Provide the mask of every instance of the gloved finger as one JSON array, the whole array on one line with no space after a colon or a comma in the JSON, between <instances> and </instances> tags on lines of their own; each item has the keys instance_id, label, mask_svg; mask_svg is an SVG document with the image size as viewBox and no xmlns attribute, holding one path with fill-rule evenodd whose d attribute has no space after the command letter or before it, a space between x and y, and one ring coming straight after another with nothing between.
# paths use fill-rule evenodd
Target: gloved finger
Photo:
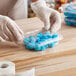
<instances>
[{"instance_id":1,"label":"gloved finger","mask_svg":"<svg viewBox=\"0 0 76 76\"><path fill-rule=\"evenodd\" d=\"M44 18L45 29L48 30L50 29L51 24L50 20L51 12L52 12L50 8L46 7L45 8L45 12L43 14L45 15Z\"/></svg>"},{"instance_id":2,"label":"gloved finger","mask_svg":"<svg viewBox=\"0 0 76 76\"><path fill-rule=\"evenodd\" d=\"M52 32L57 32L61 27L61 16L59 12L56 11L55 10L50 18L53 20L50 20L52 24L51 29Z\"/></svg>"},{"instance_id":3,"label":"gloved finger","mask_svg":"<svg viewBox=\"0 0 76 76\"><path fill-rule=\"evenodd\" d=\"M8 40L9 39L5 33L4 34L3 24L0 24L0 35L3 39Z\"/></svg>"},{"instance_id":4,"label":"gloved finger","mask_svg":"<svg viewBox=\"0 0 76 76\"><path fill-rule=\"evenodd\" d=\"M20 45L21 45L25 44L23 43L24 35L23 31L19 28L15 22L14 22L16 27L22 38L21 40L19 39L16 43Z\"/></svg>"},{"instance_id":5,"label":"gloved finger","mask_svg":"<svg viewBox=\"0 0 76 76\"><path fill-rule=\"evenodd\" d=\"M20 34L22 37L23 39L24 37L24 33L23 32L15 22L16 21L11 20L13 21L11 21Z\"/></svg>"},{"instance_id":6,"label":"gloved finger","mask_svg":"<svg viewBox=\"0 0 76 76\"><path fill-rule=\"evenodd\" d=\"M7 38L4 34L4 33L0 31L0 36L5 40L7 40Z\"/></svg>"},{"instance_id":7,"label":"gloved finger","mask_svg":"<svg viewBox=\"0 0 76 76\"><path fill-rule=\"evenodd\" d=\"M56 32L61 28L61 24L55 23L51 28L51 32ZM59 26L58 27L58 25L59 25Z\"/></svg>"},{"instance_id":8,"label":"gloved finger","mask_svg":"<svg viewBox=\"0 0 76 76\"><path fill-rule=\"evenodd\" d=\"M15 22L13 20L13 23L20 33L24 38L24 33L23 32Z\"/></svg>"},{"instance_id":9,"label":"gloved finger","mask_svg":"<svg viewBox=\"0 0 76 76\"><path fill-rule=\"evenodd\" d=\"M50 29L50 18L48 16L46 19L45 17L44 26L44 27L46 31Z\"/></svg>"},{"instance_id":10,"label":"gloved finger","mask_svg":"<svg viewBox=\"0 0 76 76\"><path fill-rule=\"evenodd\" d=\"M23 37L22 36L16 27L15 26L17 25L14 25L13 21L9 19L7 22L7 26L13 35L15 39L15 42L18 42L23 40Z\"/></svg>"},{"instance_id":11,"label":"gloved finger","mask_svg":"<svg viewBox=\"0 0 76 76\"><path fill-rule=\"evenodd\" d=\"M7 25L7 24L6 24L3 26L4 32L7 36L8 37L8 41L14 41L15 40L11 31L11 29L10 31Z\"/></svg>"},{"instance_id":12,"label":"gloved finger","mask_svg":"<svg viewBox=\"0 0 76 76\"><path fill-rule=\"evenodd\" d=\"M5 41L0 35L0 42L5 42Z\"/></svg>"},{"instance_id":13,"label":"gloved finger","mask_svg":"<svg viewBox=\"0 0 76 76\"><path fill-rule=\"evenodd\" d=\"M22 36L24 35L23 31L16 25L16 27Z\"/></svg>"}]
</instances>

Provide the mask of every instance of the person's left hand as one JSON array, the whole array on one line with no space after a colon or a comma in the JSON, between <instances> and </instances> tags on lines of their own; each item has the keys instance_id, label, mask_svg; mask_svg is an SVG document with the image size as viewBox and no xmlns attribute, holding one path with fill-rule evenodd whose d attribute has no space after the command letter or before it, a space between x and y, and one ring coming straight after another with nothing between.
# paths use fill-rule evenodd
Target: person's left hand
<instances>
[{"instance_id":1,"label":"person's left hand","mask_svg":"<svg viewBox=\"0 0 76 76\"><path fill-rule=\"evenodd\" d=\"M11 19L9 17L0 15L0 39L1 43L3 41L9 41L14 42L18 44L22 44L23 43L24 33L23 32L15 22Z\"/></svg>"}]
</instances>

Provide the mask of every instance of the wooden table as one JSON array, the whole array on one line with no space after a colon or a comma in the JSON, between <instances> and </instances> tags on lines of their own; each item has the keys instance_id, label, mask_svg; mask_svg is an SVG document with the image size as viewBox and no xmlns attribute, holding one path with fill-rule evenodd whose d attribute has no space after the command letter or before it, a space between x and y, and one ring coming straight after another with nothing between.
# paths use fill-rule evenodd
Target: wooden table
<instances>
[{"instance_id":1,"label":"wooden table","mask_svg":"<svg viewBox=\"0 0 76 76\"><path fill-rule=\"evenodd\" d=\"M7 60L13 61L16 65L16 70L17 72L21 72L31 68L34 67L36 68L36 76L76 76L76 28L74 27L70 27L63 24L62 29L61 31L64 38L60 43L60 44L53 48L48 48L47 50L38 52L28 50L21 46L17 46L16 44L12 43L8 43L7 46L4 42L3 46L1 43L0 46L0 61ZM37 18L30 18L32 19L29 19L19 20L15 22L22 28L24 32L26 32L41 28L42 26L43 28L43 23Z\"/></svg>"}]
</instances>

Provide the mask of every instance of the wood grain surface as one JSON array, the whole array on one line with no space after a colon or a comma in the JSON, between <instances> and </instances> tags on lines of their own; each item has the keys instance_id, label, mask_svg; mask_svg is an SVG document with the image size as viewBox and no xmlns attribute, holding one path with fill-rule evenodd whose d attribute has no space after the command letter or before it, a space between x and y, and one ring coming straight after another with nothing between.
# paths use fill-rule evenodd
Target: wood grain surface
<instances>
[{"instance_id":1,"label":"wood grain surface","mask_svg":"<svg viewBox=\"0 0 76 76\"><path fill-rule=\"evenodd\" d=\"M0 61L6 60L13 61L16 65L16 71L19 72L25 71L33 67L37 68L36 69L36 76L76 76L76 28L74 27L72 27L66 26L63 22L61 32L64 38L57 46L53 48L49 48L44 51L40 52L42 51L39 52L27 50L24 46L19 46L14 43L8 43L8 41L6 45L6 43L0 43ZM29 19L25 19L16 21L16 22L21 28L25 33L29 31L30 31L42 28L43 27L43 23L37 18L33 18Z\"/></svg>"}]
</instances>

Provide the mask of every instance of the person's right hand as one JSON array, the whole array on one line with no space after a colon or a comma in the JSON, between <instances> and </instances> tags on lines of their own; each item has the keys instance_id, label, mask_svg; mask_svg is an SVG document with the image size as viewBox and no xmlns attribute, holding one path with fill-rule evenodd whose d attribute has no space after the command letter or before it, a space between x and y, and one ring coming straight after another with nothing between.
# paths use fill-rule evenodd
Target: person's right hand
<instances>
[{"instance_id":1,"label":"person's right hand","mask_svg":"<svg viewBox=\"0 0 76 76\"><path fill-rule=\"evenodd\" d=\"M6 41L10 41L15 42L21 44L19 43L23 43L23 41L24 35L22 31L14 21L9 18L10 17L0 15L0 40L1 42Z\"/></svg>"},{"instance_id":2,"label":"person's right hand","mask_svg":"<svg viewBox=\"0 0 76 76\"><path fill-rule=\"evenodd\" d=\"M61 28L61 16L59 12L51 8L50 8L47 6L45 1L43 0L35 0L35 1L31 3L32 10L33 10L35 14L39 17L42 22L43 20L44 26L43 30L44 28L44 31L50 31L52 33L58 32Z\"/></svg>"}]
</instances>

